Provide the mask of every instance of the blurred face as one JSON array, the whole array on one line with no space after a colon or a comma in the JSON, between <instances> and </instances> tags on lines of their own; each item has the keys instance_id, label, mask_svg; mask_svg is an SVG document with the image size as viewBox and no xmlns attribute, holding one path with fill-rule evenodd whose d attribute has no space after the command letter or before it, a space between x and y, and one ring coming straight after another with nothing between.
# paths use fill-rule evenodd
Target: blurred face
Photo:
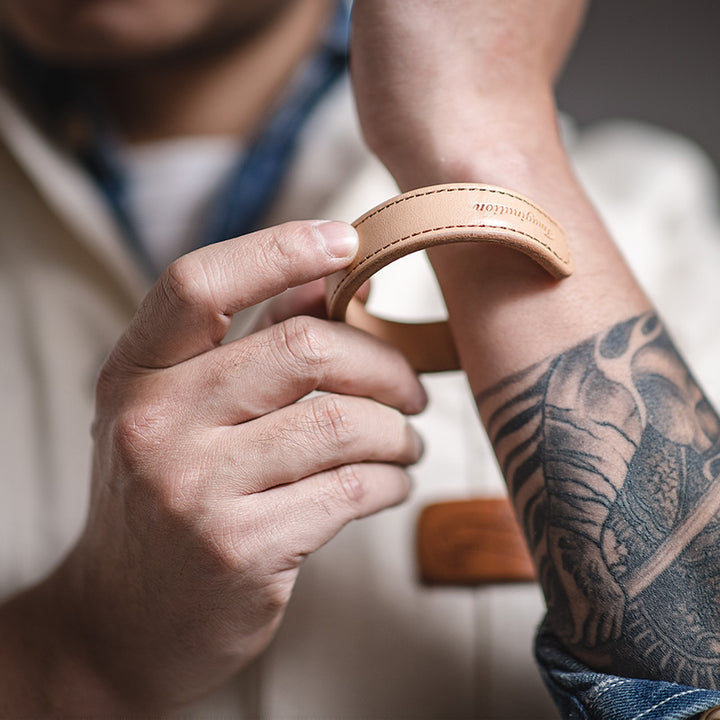
<instances>
[{"instance_id":1,"label":"blurred face","mask_svg":"<svg viewBox=\"0 0 720 720\"><path fill-rule=\"evenodd\" d=\"M244 36L263 23L290 0L0 0L0 25L30 51L49 60L65 64L115 64L178 53Z\"/></svg>"}]
</instances>

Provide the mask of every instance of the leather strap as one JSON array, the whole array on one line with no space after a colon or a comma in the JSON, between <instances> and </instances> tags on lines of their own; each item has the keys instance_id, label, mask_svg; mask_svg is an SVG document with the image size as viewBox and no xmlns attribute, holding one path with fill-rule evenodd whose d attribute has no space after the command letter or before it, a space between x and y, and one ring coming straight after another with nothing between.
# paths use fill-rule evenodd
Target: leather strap
<instances>
[{"instance_id":1,"label":"leather strap","mask_svg":"<svg viewBox=\"0 0 720 720\"><path fill-rule=\"evenodd\" d=\"M417 531L417 552L420 576L423 582L434 584L470 585L504 582L529 582L535 580L535 570L510 502L507 498L479 498L467 500L434 503L423 508L418 520Z\"/></svg>"},{"instance_id":2,"label":"leather strap","mask_svg":"<svg viewBox=\"0 0 720 720\"><path fill-rule=\"evenodd\" d=\"M359 234L360 246L351 266L326 278L326 299L329 319L344 320L399 347L418 371L427 372L457 369L459 364L451 333L446 323L404 324L381 319L369 314L355 295L362 284L383 267L403 256L432 246L460 242L494 242L514 248L532 258L557 280L572 273L572 260L564 232L555 220L527 198L502 188L476 184L455 184L426 187L394 197L372 209L353 223Z\"/></svg>"}]
</instances>

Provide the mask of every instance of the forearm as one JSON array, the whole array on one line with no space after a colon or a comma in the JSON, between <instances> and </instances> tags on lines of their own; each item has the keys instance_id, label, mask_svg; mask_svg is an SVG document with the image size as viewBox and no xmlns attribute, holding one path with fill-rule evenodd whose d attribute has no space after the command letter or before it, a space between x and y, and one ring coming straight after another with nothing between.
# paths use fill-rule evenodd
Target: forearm
<instances>
[{"instance_id":1,"label":"forearm","mask_svg":"<svg viewBox=\"0 0 720 720\"><path fill-rule=\"evenodd\" d=\"M518 104L514 122L507 122L511 109L492 116L482 105L479 111L479 142L446 143L438 146L434 175L430 166L432 159L425 157L421 176L406 172L405 190L418 183L471 181L498 185L526 195L561 223L569 238L575 267L573 275L559 283L525 256L501 247L458 245L440 248L429 253L444 293L462 361L475 392L480 392L509 374L567 348L614 323L648 310L649 305L574 175L559 137L552 101L544 99L531 106Z\"/></svg>"},{"instance_id":2,"label":"forearm","mask_svg":"<svg viewBox=\"0 0 720 720\"><path fill-rule=\"evenodd\" d=\"M720 658L717 628L720 620L713 588L720 577L720 565L704 550L715 545L719 489L714 464L718 454L718 422L669 340L572 172L555 130L551 103L520 130L486 116L482 135L493 140L469 147L442 146L442 157L425 156L415 175L410 162L399 173L404 187L438 182L471 181L501 185L529 196L565 226L576 263L574 275L557 283L525 257L504 248L459 246L436 248L430 255L447 302L458 350L533 552L548 605L550 622L569 650L593 667L631 676L660 678L709 687L720 686Z\"/></svg>"}]
</instances>

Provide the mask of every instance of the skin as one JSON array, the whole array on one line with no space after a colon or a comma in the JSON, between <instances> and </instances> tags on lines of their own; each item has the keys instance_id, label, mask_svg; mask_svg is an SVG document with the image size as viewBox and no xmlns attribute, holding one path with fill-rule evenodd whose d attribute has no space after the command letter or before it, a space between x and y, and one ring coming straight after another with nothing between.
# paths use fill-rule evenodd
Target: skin
<instances>
[{"instance_id":1,"label":"skin","mask_svg":"<svg viewBox=\"0 0 720 720\"><path fill-rule=\"evenodd\" d=\"M519 516L523 518L546 593L551 631L577 656L594 667L618 674L668 680L716 690L720 685L720 609L716 601L720 567L714 548L720 531L720 496L716 471L720 447L720 422L682 361L658 318L650 312L619 324L494 386L477 398L489 419L488 428L501 455Z\"/></svg>"},{"instance_id":2,"label":"skin","mask_svg":"<svg viewBox=\"0 0 720 720\"><path fill-rule=\"evenodd\" d=\"M627 676L668 680L708 688L720 687L718 579L720 568L716 555L720 502L717 474L720 422L633 278L574 175L558 135L552 83L583 10L582 2L514 0L501 4L458 0L449 14L442 3L426 0L407 13L390 0L357 0L354 33L353 73L360 114L369 140L405 189L438 182L471 181L502 185L529 196L561 222L569 237L575 263L575 274L557 284L525 257L501 248L456 245L432 250L431 259L445 296L459 354L527 536L547 602L549 630L570 653L595 669ZM402 28L406 44L389 41Z\"/></svg>"},{"instance_id":3,"label":"skin","mask_svg":"<svg viewBox=\"0 0 720 720\"><path fill-rule=\"evenodd\" d=\"M220 345L234 312L344 266L357 248L354 232L342 223L292 223L199 250L173 263L158 281L102 370L97 390L91 505L87 525L75 549L51 578L0 608L0 627L3 631L0 665L8 682L1 707L6 714L104 714L122 712L158 712L183 705L243 666L267 645L280 621L303 558L325 543L348 522L402 501L410 490L405 466L418 460L423 445L403 414L422 410L425 394L404 358L391 349L353 329L305 317L294 318L227 345ZM326 243L329 234L348 239L341 253L332 255ZM324 395L296 403L313 389Z\"/></svg>"}]
</instances>

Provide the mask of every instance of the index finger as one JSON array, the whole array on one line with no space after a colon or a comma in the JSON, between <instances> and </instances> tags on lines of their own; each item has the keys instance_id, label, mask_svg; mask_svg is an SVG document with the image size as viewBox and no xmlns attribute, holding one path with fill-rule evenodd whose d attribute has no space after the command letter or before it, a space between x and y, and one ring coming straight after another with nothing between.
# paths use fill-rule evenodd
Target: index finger
<instances>
[{"instance_id":1,"label":"index finger","mask_svg":"<svg viewBox=\"0 0 720 720\"><path fill-rule=\"evenodd\" d=\"M146 297L115 351L126 364L155 369L169 367L216 347L226 336L233 314L274 296L287 289L327 275L347 265L357 252L357 233L351 225L332 221L308 221L287 223L202 248L180 258L170 265Z\"/></svg>"}]
</instances>

